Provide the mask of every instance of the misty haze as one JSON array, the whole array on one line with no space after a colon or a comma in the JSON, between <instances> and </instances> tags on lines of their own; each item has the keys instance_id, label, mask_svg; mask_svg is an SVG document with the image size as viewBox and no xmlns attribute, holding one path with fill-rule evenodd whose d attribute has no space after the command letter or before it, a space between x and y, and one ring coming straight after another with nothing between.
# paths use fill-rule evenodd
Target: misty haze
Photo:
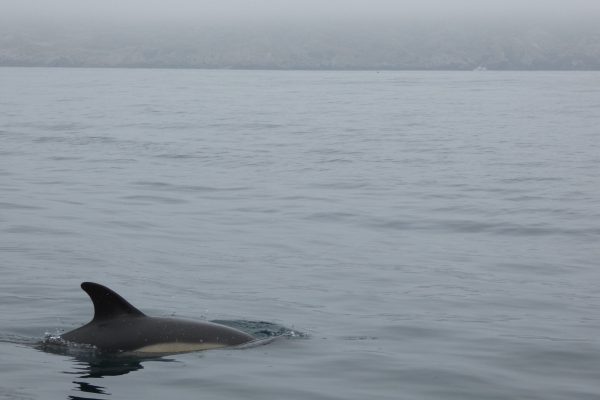
<instances>
[{"instance_id":1,"label":"misty haze","mask_svg":"<svg viewBox=\"0 0 600 400\"><path fill-rule=\"evenodd\" d=\"M600 5L591 1L440 1L430 0L421 2L391 1L256 1L193 2L181 0L166 4L156 1L96 2L63 0L48 3L32 1L12 2L3 1L0 31L0 65L13 66L208 68L277 69L468 70L478 68L505 70L600 70Z\"/></svg>"}]
</instances>

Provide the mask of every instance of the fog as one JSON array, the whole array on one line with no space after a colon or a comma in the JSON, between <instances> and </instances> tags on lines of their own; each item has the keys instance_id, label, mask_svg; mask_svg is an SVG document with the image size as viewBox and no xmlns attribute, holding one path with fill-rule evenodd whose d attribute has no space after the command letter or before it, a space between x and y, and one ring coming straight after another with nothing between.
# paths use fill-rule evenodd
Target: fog
<instances>
[{"instance_id":1,"label":"fog","mask_svg":"<svg viewBox=\"0 0 600 400\"><path fill-rule=\"evenodd\" d=\"M160 21L165 22L205 21L224 22L295 20L366 20L464 18L471 19L510 18L522 18L573 19L600 15L600 1L596 0L395 0L101 0L0 0L1 20L21 23L47 21L62 22L79 21L118 22L139 23Z\"/></svg>"},{"instance_id":2,"label":"fog","mask_svg":"<svg viewBox=\"0 0 600 400\"><path fill-rule=\"evenodd\" d=\"M264 0L0 0L0 66L154 67L211 68L336 69L454 69L465 70L482 67L493 69L600 69L600 0Z\"/></svg>"}]
</instances>

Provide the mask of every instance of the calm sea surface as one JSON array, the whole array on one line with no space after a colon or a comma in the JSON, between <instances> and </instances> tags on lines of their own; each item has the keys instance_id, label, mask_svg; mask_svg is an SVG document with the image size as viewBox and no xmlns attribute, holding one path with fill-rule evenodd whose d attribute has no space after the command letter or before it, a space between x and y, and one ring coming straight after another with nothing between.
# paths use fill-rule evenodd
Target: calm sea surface
<instances>
[{"instance_id":1,"label":"calm sea surface","mask_svg":"<svg viewBox=\"0 0 600 400\"><path fill-rule=\"evenodd\" d=\"M1 68L0 77L0 399L600 399L600 73L394 72L306 72ZM93 280L111 287L148 314L225 321L284 333L265 346L175 355L158 360L120 363L43 351L38 344L49 334L58 334L89 321L94 310L80 283Z\"/></svg>"}]
</instances>

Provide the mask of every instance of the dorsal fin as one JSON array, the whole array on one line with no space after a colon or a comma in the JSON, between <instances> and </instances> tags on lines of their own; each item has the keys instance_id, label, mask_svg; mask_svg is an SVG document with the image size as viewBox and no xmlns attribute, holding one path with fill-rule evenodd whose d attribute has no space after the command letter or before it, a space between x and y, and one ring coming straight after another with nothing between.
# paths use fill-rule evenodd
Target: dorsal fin
<instances>
[{"instance_id":1,"label":"dorsal fin","mask_svg":"<svg viewBox=\"0 0 600 400\"><path fill-rule=\"evenodd\" d=\"M94 317L92 321L104 320L121 316L144 316L144 314L128 302L118 294L105 286L91 282L82 282L81 287L90 297L94 306Z\"/></svg>"}]
</instances>

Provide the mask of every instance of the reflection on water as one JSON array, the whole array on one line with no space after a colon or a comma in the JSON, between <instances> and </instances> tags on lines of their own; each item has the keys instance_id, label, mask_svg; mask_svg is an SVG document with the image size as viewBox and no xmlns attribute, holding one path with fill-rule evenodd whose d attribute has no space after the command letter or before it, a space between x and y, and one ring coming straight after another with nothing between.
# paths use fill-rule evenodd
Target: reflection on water
<instances>
[{"instance_id":1,"label":"reflection on water","mask_svg":"<svg viewBox=\"0 0 600 400\"><path fill-rule=\"evenodd\" d=\"M80 382L74 381L74 383L80 385L79 390L83 392L100 394L105 395L109 394L105 392L103 387L97 386L84 382ZM99 400L99 398L93 397L85 397L69 395L68 398L74 400Z\"/></svg>"},{"instance_id":2,"label":"reflection on water","mask_svg":"<svg viewBox=\"0 0 600 400\"><path fill-rule=\"evenodd\" d=\"M46 341L39 344L38 349L42 351L69 357L74 360L74 365L72 370L68 371L63 371L64 374L77 376L73 382L75 385L75 391L95 395L110 396L111 394L106 387L95 384L95 379L99 379L110 376L119 376L143 369L142 362L152 361L172 362L176 360L159 357L144 357L115 354L107 354L88 347L79 347L53 343ZM69 399L99 400L101 397L78 396L70 395Z\"/></svg>"},{"instance_id":3,"label":"reflection on water","mask_svg":"<svg viewBox=\"0 0 600 400\"><path fill-rule=\"evenodd\" d=\"M76 360L76 364L73 371L65 371L64 374L74 374L80 379L72 381L75 385L75 391L97 395L103 395L107 396L111 394L107 391L106 387L94 384L82 379L87 379L102 378L106 376L115 376L127 374L144 368L139 360L110 358L104 359L99 358L95 360L90 359L86 360ZM93 399L100 399L97 397L87 397L69 395L69 399L75 400L84 399L88 400ZM173 361L171 360L162 360L165 361Z\"/></svg>"},{"instance_id":4,"label":"reflection on water","mask_svg":"<svg viewBox=\"0 0 600 400\"><path fill-rule=\"evenodd\" d=\"M78 360L75 371L65 373L77 374L80 378L101 378L107 376L117 376L126 374L144 368L139 360L99 359L94 361L90 360L86 361Z\"/></svg>"}]
</instances>

